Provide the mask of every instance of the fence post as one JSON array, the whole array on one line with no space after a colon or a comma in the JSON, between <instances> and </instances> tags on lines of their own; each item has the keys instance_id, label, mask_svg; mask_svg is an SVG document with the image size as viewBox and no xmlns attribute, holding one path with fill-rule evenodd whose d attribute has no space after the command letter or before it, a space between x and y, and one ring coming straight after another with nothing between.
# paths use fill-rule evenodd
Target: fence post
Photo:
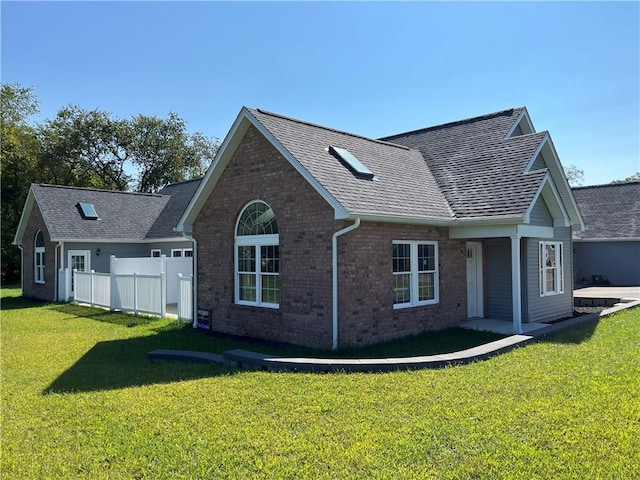
<instances>
[{"instance_id":1,"label":"fence post","mask_svg":"<svg viewBox=\"0 0 640 480\"><path fill-rule=\"evenodd\" d=\"M115 267L116 259L115 255L110 255L110 267L109 271L110 277L110 292L109 307L112 312L114 309L116 294L117 287L115 273Z\"/></svg>"},{"instance_id":2,"label":"fence post","mask_svg":"<svg viewBox=\"0 0 640 480\"><path fill-rule=\"evenodd\" d=\"M178 279L177 300L177 306L178 320L182 320L181 316L182 310L182 306L184 301L182 291L182 287L183 277L182 273L178 273Z\"/></svg>"},{"instance_id":3,"label":"fence post","mask_svg":"<svg viewBox=\"0 0 640 480\"><path fill-rule=\"evenodd\" d=\"M160 298L161 302L161 306L160 313L163 319L166 315L166 274L164 270L162 273L161 271L161 286L160 284L161 292Z\"/></svg>"},{"instance_id":4,"label":"fence post","mask_svg":"<svg viewBox=\"0 0 640 480\"><path fill-rule=\"evenodd\" d=\"M78 303L76 297L75 290L77 290L77 280L76 275L77 269L73 269L72 274L72 283L74 286L74 304L76 304Z\"/></svg>"},{"instance_id":5,"label":"fence post","mask_svg":"<svg viewBox=\"0 0 640 480\"><path fill-rule=\"evenodd\" d=\"M90 306L94 308L94 276L95 270L91 270L90 273Z\"/></svg>"},{"instance_id":6,"label":"fence post","mask_svg":"<svg viewBox=\"0 0 640 480\"><path fill-rule=\"evenodd\" d=\"M137 282L137 277L138 273L134 271L133 274L133 287L134 307L134 314L138 316L138 303Z\"/></svg>"}]
</instances>

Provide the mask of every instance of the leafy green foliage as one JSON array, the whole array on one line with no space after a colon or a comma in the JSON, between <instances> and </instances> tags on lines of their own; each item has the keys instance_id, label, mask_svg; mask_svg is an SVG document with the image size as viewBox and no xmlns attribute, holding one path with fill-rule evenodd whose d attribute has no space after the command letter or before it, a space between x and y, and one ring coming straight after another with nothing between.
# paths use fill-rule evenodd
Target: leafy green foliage
<instances>
[{"instance_id":1,"label":"leafy green foliage","mask_svg":"<svg viewBox=\"0 0 640 480\"><path fill-rule=\"evenodd\" d=\"M73 186L122 190L134 189L145 192L157 191L168 184L202 176L215 155L218 147L218 141L198 133L191 134L186 131L186 122L172 112L166 119L150 116L138 115L128 119L114 118L110 113L97 110L88 110L72 105L60 109L56 116L39 124L30 123L29 118L39 111L37 100L31 89L15 85L1 84L1 119L2 239L2 280L14 280L19 278L19 250L11 244L16 231L23 206L31 183L44 183Z\"/></svg>"},{"instance_id":2,"label":"leafy green foliage","mask_svg":"<svg viewBox=\"0 0 640 480\"><path fill-rule=\"evenodd\" d=\"M85 316L88 311L67 305L34 304L15 297L20 292L3 290L1 346L2 422L0 473L3 479L42 478L165 478L188 479L229 478L301 478L511 479L640 478L640 356L639 309L624 311L593 325L576 328L547 341L521 348L483 362L443 369L375 374L309 374L246 372L216 366L181 363L144 363L144 354L154 348L188 348L216 351L221 340L162 319L129 327Z\"/></svg>"},{"instance_id":3,"label":"leafy green foliage","mask_svg":"<svg viewBox=\"0 0 640 480\"><path fill-rule=\"evenodd\" d=\"M619 180L615 180L610 183L614 184L621 183L636 182L640 181L640 170L632 175L623 179Z\"/></svg>"}]
</instances>

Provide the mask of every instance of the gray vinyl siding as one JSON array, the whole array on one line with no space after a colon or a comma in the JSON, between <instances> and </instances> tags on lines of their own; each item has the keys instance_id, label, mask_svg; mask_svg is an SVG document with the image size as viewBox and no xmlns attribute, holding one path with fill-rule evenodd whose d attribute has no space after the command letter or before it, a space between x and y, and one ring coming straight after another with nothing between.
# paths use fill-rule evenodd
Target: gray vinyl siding
<instances>
[{"instance_id":1,"label":"gray vinyl siding","mask_svg":"<svg viewBox=\"0 0 640 480\"><path fill-rule=\"evenodd\" d=\"M142 256L151 256L151 250L156 249L160 249L162 254L166 255L167 257L171 257L171 249L192 249L194 244L190 241L181 241L179 242L149 243L144 245L145 247L145 254Z\"/></svg>"},{"instance_id":2,"label":"gray vinyl siding","mask_svg":"<svg viewBox=\"0 0 640 480\"><path fill-rule=\"evenodd\" d=\"M528 322L533 322L558 319L572 315L573 306L572 248L570 227L555 227L553 239L545 239L527 238L527 290L528 294L527 311L524 316ZM563 245L563 264L564 292L560 294L541 297L539 289L539 242L544 240L549 241L561 241Z\"/></svg>"},{"instance_id":3,"label":"gray vinyl siding","mask_svg":"<svg viewBox=\"0 0 640 480\"><path fill-rule=\"evenodd\" d=\"M110 273L110 256L113 255L120 258L129 258L146 256L146 245L142 244L128 243L104 243L100 242L94 243L85 242L81 243L64 243L64 267L68 268L68 252L71 250L86 250L90 251L90 265L92 270L102 273ZM97 249L100 249L100 255L97 255Z\"/></svg>"},{"instance_id":4,"label":"gray vinyl siding","mask_svg":"<svg viewBox=\"0 0 640 480\"><path fill-rule=\"evenodd\" d=\"M640 285L640 241L619 242L574 242L575 277L577 284L592 284L592 275L599 275L611 284L621 286L631 286Z\"/></svg>"},{"instance_id":5,"label":"gray vinyl siding","mask_svg":"<svg viewBox=\"0 0 640 480\"><path fill-rule=\"evenodd\" d=\"M513 131L511 137L519 136L523 135L523 132L519 124Z\"/></svg>"},{"instance_id":6,"label":"gray vinyl siding","mask_svg":"<svg viewBox=\"0 0 640 480\"><path fill-rule=\"evenodd\" d=\"M531 171L534 171L542 169L547 168L547 166L541 153L539 153L533 163L532 168L531 166Z\"/></svg>"},{"instance_id":7,"label":"gray vinyl siding","mask_svg":"<svg viewBox=\"0 0 640 480\"><path fill-rule=\"evenodd\" d=\"M511 258L511 246L509 238L486 239L486 305L487 317L492 319L507 320L512 320Z\"/></svg>"},{"instance_id":8,"label":"gray vinyl siding","mask_svg":"<svg viewBox=\"0 0 640 480\"><path fill-rule=\"evenodd\" d=\"M553 226L553 219L543 198L539 196L530 214L530 224L538 226Z\"/></svg>"}]
</instances>

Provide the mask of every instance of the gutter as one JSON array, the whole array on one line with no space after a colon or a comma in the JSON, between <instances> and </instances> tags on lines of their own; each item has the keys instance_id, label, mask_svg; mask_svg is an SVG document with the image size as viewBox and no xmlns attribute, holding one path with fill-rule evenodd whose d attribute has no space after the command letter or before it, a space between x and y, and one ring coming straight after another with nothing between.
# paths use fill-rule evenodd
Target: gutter
<instances>
[{"instance_id":1,"label":"gutter","mask_svg":"<svg viewBox=\"0 0 640 480\"><path fill-rule=\"evenodd\" d=\"M359 227L361 222L360 218L356 218L354 223L351 225L334 233L332 239L332 288L333 290L332 295L333 299L332 322L332 349L337 351L338 345L338 258L337 241L338 237L347 233Z\"/></svg>"}]
</instances>

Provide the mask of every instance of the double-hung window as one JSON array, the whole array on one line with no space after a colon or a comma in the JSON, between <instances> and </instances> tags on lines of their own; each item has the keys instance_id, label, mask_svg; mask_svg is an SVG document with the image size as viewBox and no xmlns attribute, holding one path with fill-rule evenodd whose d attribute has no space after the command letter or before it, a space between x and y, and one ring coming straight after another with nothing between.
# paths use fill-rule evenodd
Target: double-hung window
<instances>
[{"instance_id":1,"label":"double-hung window","mask_svg":"<svg viewBox=\"0 0 640 480\"><path fill-rule=\"evenodd\" d=\"M35 283L45 284L45 246L44 237L42 231L38 231L35 238L34 257L34 279Z\"/></svg>"},{"instance_id":2,"label":"double-hung window","mask_svg":"<svg viewBox=\"0 0 640 480\"><path fill-rule=\"evenodd\" d=\"M278 228L274 212L269 205L260 201L254 201L246 206L239 218L236 230L235 245L235 300L237 304L258 306L272 308L279 308L280 298L279 268L280 264Z\"/></svg>"},{"instance_id":3,"label":"double-hung window","mask_svg":"<svg viewBox=\"0 0 640 480\"><path fill-rule=\"evenodd\" d=\"M438 303L439 299L438 258L438 242L420 241L394 241L392 257L393 261L393 300L394 308L401 308Z\"/></svg>"},{"instance_id":4,"label":"double-hung window","mask_svg":"<svg viewBox=\"0 0 640 480\"><path fill-rule=\"evenodd\" d=\"M563 263L563 246L562 242L549 242L541 241L539 244L539 274L540 296L544 296L560 294L564 292Z\"/></svg>"}]
</instances>

